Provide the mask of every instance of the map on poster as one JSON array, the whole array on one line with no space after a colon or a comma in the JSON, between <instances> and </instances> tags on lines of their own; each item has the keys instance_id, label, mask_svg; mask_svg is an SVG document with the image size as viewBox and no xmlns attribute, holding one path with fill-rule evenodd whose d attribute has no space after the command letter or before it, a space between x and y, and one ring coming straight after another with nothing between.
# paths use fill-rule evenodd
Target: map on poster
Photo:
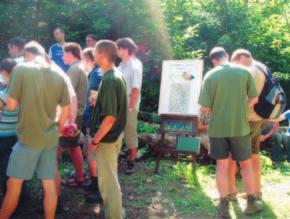
<instances>
[{"instance_id":1,"label":"map on poster","mask_svg":"<svg viewBox=\"0 0 290 219\"><path fill-rule=\"evenodd\" d=\"M203 60L198 59L194 60L169 60L163 61L162 73L161 84L158 113L161 115L163 114L186 115L198 115L199 111L198 100L202 84Z\"/></svg>"}]
</instances>

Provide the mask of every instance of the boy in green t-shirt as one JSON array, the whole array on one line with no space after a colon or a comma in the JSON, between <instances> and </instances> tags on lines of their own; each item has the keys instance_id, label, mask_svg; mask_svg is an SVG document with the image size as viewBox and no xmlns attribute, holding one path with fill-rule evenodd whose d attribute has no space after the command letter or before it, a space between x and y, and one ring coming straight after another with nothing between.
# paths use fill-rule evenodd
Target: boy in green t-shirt
<instances>
[{"instance_id":1,"label":"boy in green t-shirt","mask_svg":"<svg viewBox=\"0 0 290 219\"><path fill-rule=\"evenodd\" d=\"M100 68L103 73L103 78L100 86L96 104L93 110L92 114L90 132L91 130L92 141L90 148L96 160L99 186L104 205L106 218L122 219L124 216L124 212L122 206L122 201L117 169L118 163L118 157L121 147L123 132L125 128L127 117L127 98L126 83L120 71L114 66L114 62L117 56L117 47L114 42L107 40L102 40L97 43L95 51L95 59L96 63Z\"/></svg>"},{"instance_id":2,"label":"boy in green t-shirt","mask_svg":"<svg viewBox=\"0 0 290 219\"><path fill-rule=\"evenodd\" d=\"M211 112L211 116L208 133L210 138L210 156L217 160L216 171L216 175L217 187L219 192L220 198L219 210L222 217L230 217L229 212L229 204L228 200L229 190L229 177L229 155L234 160L240 163L242 169L246 190L248 197L247 207L245 211L246 214L252 214L261 210L261 206L257 203L254 189L254 177L250 160L251 152L250 128L247 120L248 116L248 104L254 104L257 100L257 93L253 78L246 69L233 65L228 62L228 56L226 52L223 48L217 47L211 51L210 56L211 62L215 67L206 74L199 100L200 105L203 107L203 111Z\"/></svg>"}]
</instances>

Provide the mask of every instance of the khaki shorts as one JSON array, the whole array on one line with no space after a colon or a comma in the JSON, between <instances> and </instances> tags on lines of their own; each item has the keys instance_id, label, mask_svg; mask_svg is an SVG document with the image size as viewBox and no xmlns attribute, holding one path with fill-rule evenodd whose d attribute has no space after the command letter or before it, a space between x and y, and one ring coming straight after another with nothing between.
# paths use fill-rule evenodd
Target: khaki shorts
<instances>
[{"instance_id":1,"label":"khaki shorts","mask_svg":"<svg viewBox=\"0 0 290 219\"><path fill-rule=\"evenodd\" d=\"M135 109L131 111L127 111L127 121L125 129L125 142L128 149L133 149L137 147L138 147L138 142L137 125L137 121L138 111Z\"/></svg>"},{"instance_id":2,"label":"khaki shorts","mask_svg":"<svg viewBox=\"0 0 290 219\"><path fill-rule=\"evenodd\" d=\"M254 154L258 154L260 151L260 141L262 129L265 122L264 120L260 120L262 121L249 122L250 127L251 131L252 150L253 155Z\"/></svg>"}]
</instances>

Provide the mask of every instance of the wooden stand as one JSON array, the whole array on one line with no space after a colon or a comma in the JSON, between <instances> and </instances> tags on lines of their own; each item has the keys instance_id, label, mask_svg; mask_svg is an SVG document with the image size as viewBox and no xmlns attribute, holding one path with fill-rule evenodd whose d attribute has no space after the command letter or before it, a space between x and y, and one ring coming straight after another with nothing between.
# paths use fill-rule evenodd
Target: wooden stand
<instances>
[{"instance_id":1,"label":"wooden stand","mask_svg":"<svg viewBox=\"0 0 290 219\"><path fill-rule=\"evenodd\" d=\"M195 165L196 161L196 155L198 151L193 149L194 150L186 150L178 149L177 146L178 139L180 136L189 137L194 137L198 135L197 124L198 120L196 116L191 116L169 115L161 115L161 121L159 133L161 134L161 137L159 145L155 146L153 149L157 154L156 160L155 173L158 173L161 159L163 155L167 154L171 154L175 158L175 162L177 162L179 154L186 154L192 156L192 164ZM166 135L170 135L176 137L176 143L174 147L164 146L164 142Z\"/></svg>"}]
</instances>

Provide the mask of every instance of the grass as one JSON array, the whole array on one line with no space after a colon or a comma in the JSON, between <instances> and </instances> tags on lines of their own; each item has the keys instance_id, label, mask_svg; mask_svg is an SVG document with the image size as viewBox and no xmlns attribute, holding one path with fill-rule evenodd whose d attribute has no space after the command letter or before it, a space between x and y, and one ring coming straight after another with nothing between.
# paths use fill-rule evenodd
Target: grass
<instances>
[{"instance_id":1,"label":"grass","mask_svg":"<svg viewBox=\"0 0 290 219\"><path fill-rule=\"evenodd\" d=\"M136 190L131 192L131 200L124 200L125 207L130 210L138 208L147 209L147 213L138 218L182 218L186 219L203 218L216 218L217 212L215 206L218 200L218 196L215 184L215 170L214 166L197 166L193 168L191 165L183 162L176 165L171 161L162 161L162 165L160 170L160 174L156 175L152 174L154 167L154 161L144 161L138 164L137 174L129 177L120 174L121 185L130 185ZM251 217L256 219L260 218L267 219L285 219L290 218L290 167L288 163L281 164L280 169L272 169L271 160L262 154L263 170L263 185L264 207L263 212ZM240 198L237 204L231 204L231 214L232 218L248 218L242 212L246 201ZM239 192L243 192L243 187L240 179L238 179Z\"/></svg>"},{"instance_id":2,"label":"grass","mask_svg":"<svg viewBox=\"0 0 290 219\"><path fill-rule=\"evenodd\" d=\"M125 160L122 161L121 168L119 172L120 183L122 188L124 209L126 209L127 219L210 219L217 218L216 204L218 200L218 196L215 183L215 168L213 165L192 167L192 165L185 162L180 162L176 164L170 160L162 160L159 174L154 174L155 161L150 158L136 163L136 173L131 176L124 175L124 168L127 166ZM246 217L242 212L246 201L239 197L238 204L231 203L231 215L233 219L253 218L254 219L290 219L290 165L286 163L281 164L278 169L273 169L271 160L266 156L262 154L263 172L263 184L264 208L263 212L251 217ZM75 189L63 188L62 193L64 207L67 209L63 214L57 215L56 219L73 218L81 219L104 218L101 216L95 216L94 212L95 206L85 204L85 193L80 189ZM30 206L40 206L42 202L41 187L38 180L33 180L31 183L35 199ZM31 218L40 219L44 215L36 213L32 210L27 209L18 216L12 218L15 219L26 219ZM65 162L60 165L61 175L66 175L74 170L69 162ZM243 187L240 179L238 179L238 186L240 194L243 192Z\"/></svg>"}]
</instances>

